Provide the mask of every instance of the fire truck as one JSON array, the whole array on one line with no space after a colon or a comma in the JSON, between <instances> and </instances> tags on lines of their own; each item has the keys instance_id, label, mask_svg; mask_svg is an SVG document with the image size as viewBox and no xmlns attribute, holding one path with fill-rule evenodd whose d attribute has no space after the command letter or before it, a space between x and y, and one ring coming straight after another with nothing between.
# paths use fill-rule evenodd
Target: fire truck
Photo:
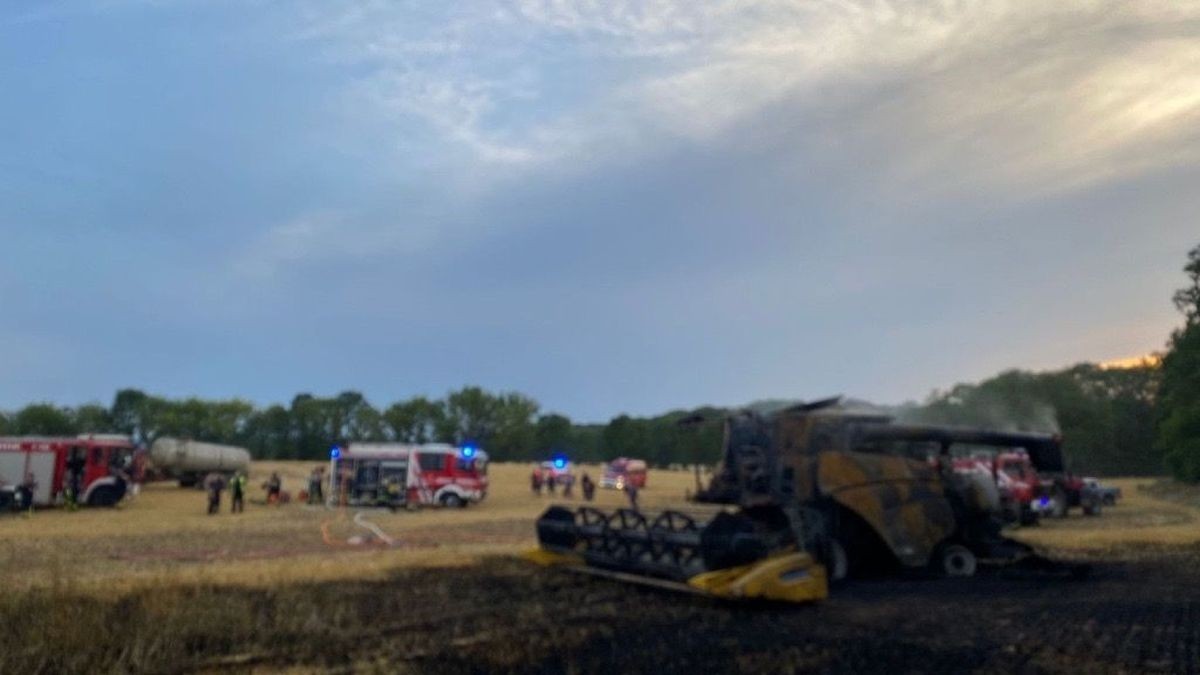
<instances>
[{"instance_id":1,"label":"fire truck","mask_svg":"<svg viewBox=\"0 0 1200 675\"><path fill-rule=\"evenodd\" d=\"M435 505L461 507L482 501L487 495L487 453L472 446L456 447L446 444L354 443L331 449L327 502L332 505L400 507L404 506Z\"/></svg>"},{"instance_id":2,"label":"fire truck","mask_svg":"<svg viewBox=\"0 0 1200 675\"><path fill-rule=\"evenodd\" d=\"M107 435L72 438L36 437L0 437L0 507L25 506L25 493L28 488L33 506L52 506L71 502L93 506L115 506L125 495L134 467L135 446L127 437Z\"/></svg>"},{"instance_id":3,"label":"fire truck","mask_svg":"<svg viewBox=\"0 0 1200 675\"><path fill-rule=\"evenodd\" d=\"M1028 525L1037 523L1039 519L1049 508L1049 492L1037 473L1028 455L1021 451L1008 451L996 453L986 453L953 459L955 473L968 474L974 472L989 476L994 480L999 495L1002 513L1006 521Z\"/></svg>"},{"instance_id":4,"label":"fire truck","mask_svg":"<svg viewBox=\"0 0 1200 675\"><path fill-rule=\"evenodd\" d=\"M604 469L600 482L600 487L621 490L628 484L632 485L640 489L645 487L647 472L646 462L642 460L620 457L607 464Z\"/></svg>"}]
</instances>

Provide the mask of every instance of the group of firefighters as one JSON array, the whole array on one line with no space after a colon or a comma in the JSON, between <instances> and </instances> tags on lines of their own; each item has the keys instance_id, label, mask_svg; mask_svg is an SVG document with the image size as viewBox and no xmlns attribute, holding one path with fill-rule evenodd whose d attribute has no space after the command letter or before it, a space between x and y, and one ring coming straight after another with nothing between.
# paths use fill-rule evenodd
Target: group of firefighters
<instances>
[{"instance_id":1,"label":"group of firefighters","mask_svg":"<svg viewBox=\"0 0 1200 675\"><path fill-rule=\"evenodd\" d=\"M245 492L248 479L246 472L239 470L228 478L220 472L212 472L207 475L203 484L207 494L208 514L214 515L220 512L222 494L227 487L231 491L231 513L242 513L244 509ZM283 480L278 472L272 472L268 478L261 486L266 494L266 505L273 506L290 501L290 495L283 490ZM302 494L310 505L318 505L323 503L324 466L320 466L313 469L308 478L308 490Z\"/></svg>"},{"instance_id":2,"label":"group of firefighters","mask_svg":"<svg viewBox=\"0 0 1200 675\"><path fill-rule=\"evenodd\" d=\"M530 477L531 489L534 495L541 496L544 489L551 496L556 495L556 488L562 487L561 496L571 500L574 496L573 489L575 482L575 475L569 472L560 472L540 466L535 466ZM585 471L579 480L583 499L588 502L593 501L597 485ZM630 503L631 508L638 510L638 487L631 481L625 483L623 489Z\"/></svg>"}]
</instances>

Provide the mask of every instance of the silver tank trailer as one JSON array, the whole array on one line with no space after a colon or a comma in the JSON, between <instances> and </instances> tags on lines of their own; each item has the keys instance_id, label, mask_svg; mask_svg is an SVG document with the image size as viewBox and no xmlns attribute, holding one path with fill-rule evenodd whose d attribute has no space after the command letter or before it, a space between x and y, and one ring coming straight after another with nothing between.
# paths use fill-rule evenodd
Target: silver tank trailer
<instances>
[{"instance_id":1,"label":"silver tank trailer","mask_svg":"<svg viewBox=\"0 0 1200 675\"><path fill-rule=\"evenodd\" d=\"M149 453L151 462L158 468L177 478L182 486L186 487L198 484L205 475L211 472L217 472L231 476L235 471L248 469L251 454L244 448L233 446L170 438L158 438L152 445Z\"/></svg>"}]
</instances>

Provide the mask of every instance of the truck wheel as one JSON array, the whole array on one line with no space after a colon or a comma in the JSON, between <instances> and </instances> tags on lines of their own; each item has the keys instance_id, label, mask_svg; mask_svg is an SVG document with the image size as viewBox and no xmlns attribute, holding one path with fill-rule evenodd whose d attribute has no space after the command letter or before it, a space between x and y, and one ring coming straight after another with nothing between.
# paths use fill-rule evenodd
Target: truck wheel
<instances>
[{"instance_id":1,"label":"truck wheel","mask_svg":"<svg viewBox=\"0 0 1200 675\"><path fill-rule=\"evenodd\" d=\"M440 499L444 507L461 507L465 506L465 501L457 495L452 493L447 493Z\"/></svg>"},{"instance_id":2,"label":"truck wheel","mask_svg":"<svg viewBox=\"0 0 1200 675\"><path fill-rule=\"evenodd\" d=\"M1105 494L1102 501L1105 506L1116 506L1116 497L1111 494Z\"/></svg>"},{"instance_id":3,"label":"truck wheel","mask_svg":"<svg viewBox=\"0 0 1200 675\"><path fill-rule=\"evenodd\" d=\"M977 558L968 548L959 544L950 544L940 547L934 558L936 569L943 577L973 577L977 568Z\"/></svg>"},{"instance_id":4,"label":"truck wheel","mask_svg":"<svg viewBox=\"0 0 1200 675\"><path fill-rule=\"evenodd\" d=\"M1082 511L1085 516L1100 516L1102 509L1101 502L1097 500L1094 500L1083 503L1082 507Z\"/></svg>"},{"instance_id":5,"label":"truck wheel","mask_svg":"<svg viewBox=\"0 0 1200 675\"><path fill-rule=\"evenodd\" d=\"M120 499L120 495L116 489L110 486L102 486L96 488L89 497L88 502L88 506L108 507L112 507L116 505Z\"/></svg>"}]
</instances>

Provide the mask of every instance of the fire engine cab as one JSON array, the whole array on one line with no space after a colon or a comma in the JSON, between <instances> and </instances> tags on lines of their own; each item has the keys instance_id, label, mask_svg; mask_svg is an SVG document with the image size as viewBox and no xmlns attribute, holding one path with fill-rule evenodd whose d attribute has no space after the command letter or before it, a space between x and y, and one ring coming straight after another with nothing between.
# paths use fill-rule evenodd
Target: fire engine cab
<instances>
[{"instance_id":1,"label":"fire engine cab","mask_svg":"<svg viewBox=\"0 0 1200 675\"><path fill-rule=\"evenodd\" d=\"M377 506L439 505L460 507L483 501L487 491L487 453L472 446L456 447L446 444L355 443L331 449L327 502L332 505Z\"/></svg>"},{"instance_id":2,"label":"fire engine cab","mask_svg":"<svg viewBox=\"0 0 1200 675\"><path fill-rule=\"evenodd\" d=\"M0 506L29 507L24 501L28 489L34 506L48 506L66 503L73 497L75 503L96 506L114 506L124 497L134 466L134 446L127 437L105 436L88 436L76 438L24 437L0 437Z\"/></svg>"}]
</instances>

